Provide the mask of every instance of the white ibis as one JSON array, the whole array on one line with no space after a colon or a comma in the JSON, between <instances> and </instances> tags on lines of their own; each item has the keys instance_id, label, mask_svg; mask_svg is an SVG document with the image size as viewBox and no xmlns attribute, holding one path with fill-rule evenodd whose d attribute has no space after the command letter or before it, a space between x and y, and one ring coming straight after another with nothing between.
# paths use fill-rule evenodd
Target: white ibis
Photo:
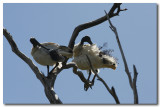
<instances>
[{"instance_id":1,"label":"white ibis","mask_svg":"<svg viewBox=\"0 0 160 107\"><path fill-rule=\"evenodd\" d=\"M59 63L57 62L63 62L65 59L65 57L70 58L71 58L73 54L73 51L69 48L65 46L61 46L55 43L48 42L46 43L40 43L34 38L30 38L30 41L33 45L33 47L31 51L31 54L36 62L40 64L40 65L47 66L47 70L49 75L49 66L51 66L55 65L55 67L51 70L53 70L57 67Z\"/></svg>"},{"instance_id":2,"label":"white ibis","mask_svg":"<svg viewBox=\"0 0 160 107\"><path fill-rule=\"evenodd\" d=\"M86 70L89 71L88 82L91 74L91 70L92 71L88 60L87 57L87 55L90 60L93 67L98 74L98 69L101 68L110 68L114 70L116 69L117 65L116 59L115 58L108 55L103 52L98 48L96 44L93 44L89 36L86 36L81 39L81 42L74 46L73 51L73 58L74 56L73 62L75 62L78 68L82 70ZM94 76L92 82L94 85L94 80L96 76ZM84 42L88 42L90 44L84 44Z\"/></svg>"}]
</instances>

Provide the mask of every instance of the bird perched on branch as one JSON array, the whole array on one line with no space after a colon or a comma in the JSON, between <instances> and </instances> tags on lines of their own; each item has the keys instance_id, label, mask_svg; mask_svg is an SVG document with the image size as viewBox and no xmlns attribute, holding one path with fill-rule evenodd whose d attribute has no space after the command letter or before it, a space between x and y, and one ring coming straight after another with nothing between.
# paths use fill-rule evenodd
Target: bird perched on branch
<instances>
[{"instance_id":1,"label":"bird perched on branch","mask_svg":"<svg viewBox=\"0 0 160 107\"><path fill-rule=\"evenodd\" d=\"M30 42L32 43L33 47L31 51L31 55L32 55L35 61L41 65L47 66L47 72L49 76L49 66L51 66L55 65L55 67L50 71L52 71L58 66L59 62L63 62L65 59L65 57L70 58L72 57L73 53L72 49L69 48L65 46L61 46L55 43L48 42L46 43L40 43L34 38L30 38Z\"/></svg>"},{"instance_id":2,"label":"bird perched on branch","mask_svg":"<svg viewBox=\"0 0 160 107\"><path fill-rule=\"evenodd\" d=\"M90 60L94 70L98 73L99 70L97 69L102 68L110 68L114 70L116 69L117 65L116 59L115 58L111 56L106 54L98 48L96 44L93 44L89 36L86 36L81 39L81 42L74 46L73 51L73 58L74 56L73 62L75 62L78 68L82 70L87 70L89 71L89 75L87 80L89 81L89 79L92 71L93 75L94 73L91 69L91 67L88 60L86 56L87 55ZM92 80L92 84L94 84L94 80L96 76L95 74ZM90 44L84 44L84 42L88 42Z\"/></svg>"}]
</instances>

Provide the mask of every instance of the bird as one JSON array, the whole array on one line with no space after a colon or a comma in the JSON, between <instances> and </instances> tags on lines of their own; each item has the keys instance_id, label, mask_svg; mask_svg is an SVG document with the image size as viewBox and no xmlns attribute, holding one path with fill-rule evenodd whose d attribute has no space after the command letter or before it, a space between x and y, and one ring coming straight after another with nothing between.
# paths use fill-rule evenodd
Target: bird
<instances>
[{"instance_id":1,"label":"bird","mask_svg":"<svg viewBox=\"0 0 160 107\"><path fill-rule=\"evenodd\" d=\"M30 41L33 46L31 50L31 54L36 62L41 65L46 66L47 66L47 72L49 76L49 66L51 66L55 65L55 67L50 71L53 71L59 64L59 62L64 62L65 60L65 58L71 58L73 56L73 52L72 49L69 48L65 46L62 46L56 43L49 42L43 43L39 43L35 38L31 37L30 40Z\"/></svg>"},{"instance_id":2,"label":"bird","mask_svg":"<svg viewBox=\"0 0 160 107\"><path fill-rule=\"evenodd\" d=\"M81 39L80 43L76 44L73 49L73 59L72 61L76 64L79 69L83 70L87 70L88 73L89 71L89 75L87 80L89 81L91 73L91 71L94 75L94 72L92 71L88 60L87 57L89 58L94 70L98 73L99 73L99 69L102 68L110 68L114 70L117 68L117 63L115 58L109 55L108 55L99 49L95 43L94 45L89 36L85 36ZM92 80L92 84L94 84L94 80L96 76L95 74ZM84 42L88 42L90 44L84 44Z\"/></svg>"}]
</instances>

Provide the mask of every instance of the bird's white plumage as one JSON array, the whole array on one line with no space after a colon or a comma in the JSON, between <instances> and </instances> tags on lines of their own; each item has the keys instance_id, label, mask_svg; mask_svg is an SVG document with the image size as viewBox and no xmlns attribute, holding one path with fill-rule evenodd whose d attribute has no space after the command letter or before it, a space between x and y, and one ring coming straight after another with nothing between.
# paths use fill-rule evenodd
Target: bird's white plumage
<instances>
[{"instance_id":1,"label":"bird's white plumage","mask_svg":"<svg viewBox=\"0 0 160 107\"><path fill-rule=\"evenodd\" d=\"M49 54L49 51L40 46L35 46L37 47L33 47L31 51L31 54L36 62L40 64L46 66L44 65L54 66L52 65L56 64L57 61L54 61ZM69 58L72 57L72 53L67 52L64 50L67 50L63 47L62 49L58 44L54 43L48 42L46 43L42 43L40 44L49 49L53 49L53 50L57 49L58 53ZM62 62L65 60L60 60L62 61L58 61L58 62Z\"/></svg>"},{"instance_id":2,"label":"bird's white plumage","mask_svg":"<svg viewBox=\"0 0 160 107\"><path fill-rule=\"evenodd\" d=\"M74 56L73 62L75 62L77 64L78 68L83 70L87 70L91 69L89 65L88 59L87 59L86 55L88 56L91 61L92 65L95 68L93 69L104 68L109 68L116 69L117 65L115 59L112 57L107 55L103 55L100 57L99 55L101 51L99 49L96 44L91 44L93 45L87 44L81 46L80 44L78 44L74 46L73 53L73 58ZM107 64L103 62L104 58L107 62ZM113 65L114 64L116 65Z\"/></svg>"},{"instance_id":3,"label":"bird's white plumage","mask_svg":"<svg viewBox=\"0 0 160 107\"><path fill-rule=\"evenodd\" d=\"M35 46L37 47L33 47L31 51L31 54L36 62L40 64L45 66L46 65L52 66L57 62L53 60L52 59L49 54L49 51L39 46ZM49 43L43 43L40 45L42 45L47 48L50 49L57 49L58 47L58 45L57 44Z\"/></svg>"},{"instance_id":4,"label":"bird's white plumage","mask_svg":"<svg viewBox=\"0 0 160 107\"><path fill-rule=\"evenodd\" d=\"M98 48L97 48L95 44L92 45L88 44L83 45L82 48L79 44L75 46L73 50L73 58L74 56L73 62L75 62L77 64L78 68L83 69L81 70L86 70L90 69L89 62L88 63L87 56L88 56L92 63L92 64L96 70L97 66L96 66L97 64L95 63L100 62L100 59L97 57L99 52L100 52Z\"/></svg>"}]
</instances>

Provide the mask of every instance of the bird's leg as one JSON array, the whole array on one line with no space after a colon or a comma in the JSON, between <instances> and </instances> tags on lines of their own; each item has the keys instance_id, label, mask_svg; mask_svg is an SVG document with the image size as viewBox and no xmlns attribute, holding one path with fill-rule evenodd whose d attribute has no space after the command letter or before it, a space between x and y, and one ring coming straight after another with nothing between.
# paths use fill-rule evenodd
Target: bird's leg
<instances>
[{"instance_id":1,"label":"bird's leg","mask_svg":"<svg viewBox=\"0 0 160 107\"><path fill-rule=\"evenodd\" d=\"M49 74L49 65L47 65L47 77Z\"/></svg>"},{"instance_id":2,"label":"bird's leg","mask_svg":"<svg viewBox=\"0 0 160 107\"><path fill-rule=\"evenodd\" d=\"M91 85L87 86L87 84L84 84L84 90L87 91L89 87L92 89L92 85L91 87L92 83L91 82ZM91 74L91 70L89 70L89 75L87 80L89 83L90 85L90 81L89 81Z\"/></svg>"},{"instance_id":3,"label":"bird's leg","mask_svg":"<svg viewBox=\"0 0 160 107\"><path fill-rule=\"evenodd\" d=\"M48 74L47 78L50 78L50 76L55 69L59 64L58 61L55 66L50 72L48 70Z\"/></svg>"},{"instance_id":4,"label":"bird's leg","mask_svg":"<svg viewBox=\"0 0 160 107\"><path fill-rule=\"evenodd\" d=\"M89 75L87 80L89 81L91 74L91 70L89 70Z\"/></svg>"},{"instance_id":5,"label":"bird's leg","mask_svg":"<svg viewBox=\"0 0 160 107\"><path fill-rule=\"evenodd\" d=\"M91 82L92 84L93 85L94 85L94 81L96 76L96 74L95 74ZM96 71L97 74L98 72L98 70L94 70Z\"/></svg>"},{"instance_id":6,"label":"bird's leg","mask_svg":"<svg viewBox=\"0 0 160 107\"><path fill-rule=\"evenodd\" d=\"M54 71L55 69L59 64L58 61L55 66L50 72Z\"/></svg>"},{"instance_id":7,"label":"bird's leg","mask_svg":"<svg viewBox=\"0 0 160 107\"><path fill-rule=\"evenodd\" d=\"M93 85L94 85L94 81L96 76L95 74L91 82L92 84Z\"/></svg>"},{"instance_id":8,"label":"bird's leg","mask_svg":"<svg viewBox=\"0 0 160 107\"><path fill-rule=\"evenodd\" d=\"M94 81L96 76L95 74L91 82L88 83L90 84L89 87L83 89L85 89L86 92L90 86L91 90L92 88L93 84L94 86ZM83 86L86 87L86 84ZM87 80L89 81L89 77ZM96 72L97 72L97 71L96 70Z\"/></svg>"}]
</instances>

